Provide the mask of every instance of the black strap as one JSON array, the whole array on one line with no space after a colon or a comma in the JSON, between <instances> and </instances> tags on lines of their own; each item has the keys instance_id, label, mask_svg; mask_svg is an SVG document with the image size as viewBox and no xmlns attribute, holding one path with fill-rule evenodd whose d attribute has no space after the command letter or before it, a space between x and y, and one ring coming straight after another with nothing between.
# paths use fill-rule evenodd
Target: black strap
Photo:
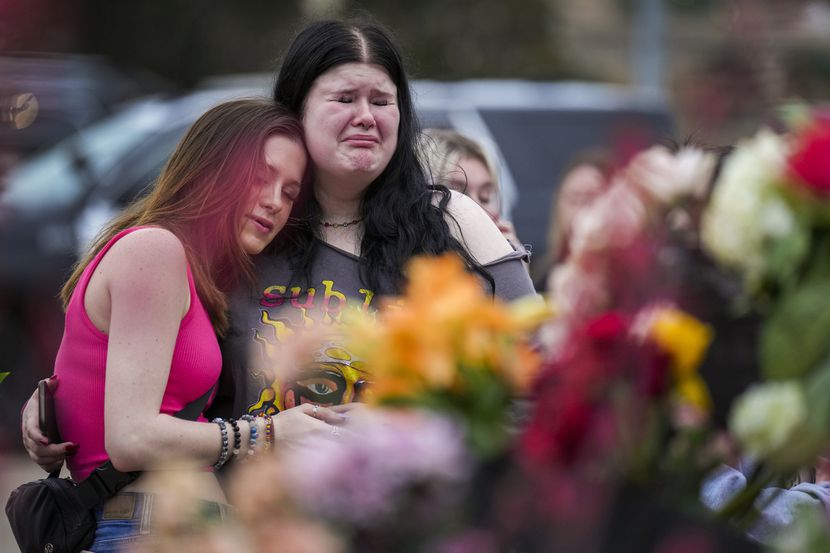
<instances>
[{"instance_id":1,"label":"black strap","mask_svg":"<svg viewBox=\"0 0 830 553\"><path fill-rule=\"evenodd\" d=\"M142 473L141 471L123 472L117 470L109 460L95 469L89 476L74 488L84 509L90 509L105 500L113 496L124 487L138 478ZM172 416L185 420L196 420L204 410L210 396L217 385L215 384L201 396L188 404ZM57 473L53 473L49 476L57 476Z\"/></svg>"},{"instance_id":2,"label":"black strap","mask_svg":"<svg viewBox=\"0 0 830 553\"><path fill-rule=\"evenodd\" d=\"M193 421L197 420L200 415L204 410L211 395L216 387L215 382L203 395L189 403L181 410L173 415L174 417L185 420Z\"/></svg>"}]
</instances>

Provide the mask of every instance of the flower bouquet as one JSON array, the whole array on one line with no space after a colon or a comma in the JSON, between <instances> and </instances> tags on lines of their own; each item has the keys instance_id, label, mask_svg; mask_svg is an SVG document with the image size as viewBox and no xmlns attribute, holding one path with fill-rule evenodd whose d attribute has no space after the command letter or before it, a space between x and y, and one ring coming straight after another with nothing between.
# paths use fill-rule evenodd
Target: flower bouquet
<instances>
[{"instance_id":1,"label":"flower bouquet","mask_svg":"<svg viewBox=\"0 0 830 553\"><path fill-rule=\"evenodd\" d=\"M743 455L752 460L755 467L744 490L723 507L721 514L750 526L764 507L756 501L763 489L773 486L784 488L801 479L799 472L810 468L830 439L830 119L825 115L802 110L791 119L789 132L780 135L765 129L739 144L725 163L703 216L701 233L704 246L722 266L735 272L744 284L738 307L755 309L762 317L757 356L763 380L736 401L730 416L730 430Z\"/></svg>"},{"instance_id":2,"label":"flower bouquet","mask_svg":"<svg viewBox=\"0 0 830 553\"><path fill-rule=\"evenodd\" d=\"M440 257L415 259L408 266L408 284L405 296L388 302L375 316L354 312L347 326L350 347L370 368L373 380L367 399L373 405L424 408L450 417L463 424L470 447L483 459L502 452L509 446L517 400L525 395L541 360L529 339L530 331L550 316L550 310L541 299L531 298L508 305L486 295L477 277L466 270L459 257L449 254Z\"/></svg>"}]
</instances>

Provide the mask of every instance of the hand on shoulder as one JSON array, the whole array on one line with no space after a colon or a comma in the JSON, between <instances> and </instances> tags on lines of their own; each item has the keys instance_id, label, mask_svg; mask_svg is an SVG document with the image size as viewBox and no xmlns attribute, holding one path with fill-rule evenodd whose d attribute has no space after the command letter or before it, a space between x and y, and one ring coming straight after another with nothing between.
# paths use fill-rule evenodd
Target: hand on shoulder
<instances>
[{"instance_id":1,"label":"hand on shoulder","mask_svg":"<svg viewBox=\"0 0 830 553\"><path fill-rule=\"evenodd\" d=\"M481 264L486 264L505 256L514 251L490 216L473 200L467 196L457 191L450 191L451 195L445 216L451 232L467 249L470 254Z\"/></svg>"}]
</instances>

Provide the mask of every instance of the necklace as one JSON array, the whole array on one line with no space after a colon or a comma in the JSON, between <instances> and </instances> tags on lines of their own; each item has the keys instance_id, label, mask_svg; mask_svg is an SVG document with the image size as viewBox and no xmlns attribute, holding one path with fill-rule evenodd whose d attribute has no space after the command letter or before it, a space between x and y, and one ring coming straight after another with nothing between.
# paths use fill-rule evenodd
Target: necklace
<instances>
[{"instance_id":1,"label":"necklace","mask_svg":"<svg viewBox=\"0 0 830 553\"><path fill-rule=\"evenodd\" d=\"M333 223L325 221L322 221L322 225L327 228L343 228L351 226L359 223L362 221L362 217L351 221L346 222L342 223Z\"/></svg>"}]
</instances>

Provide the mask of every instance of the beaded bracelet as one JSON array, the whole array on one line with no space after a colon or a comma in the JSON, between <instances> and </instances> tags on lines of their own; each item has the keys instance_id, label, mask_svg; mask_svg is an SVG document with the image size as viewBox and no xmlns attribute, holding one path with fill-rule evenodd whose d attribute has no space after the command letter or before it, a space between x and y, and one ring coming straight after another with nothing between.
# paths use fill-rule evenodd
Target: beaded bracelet
<instances>
[{"instance_id":1,"label":"beaded bracelet","mask_svg":"<svg viewBox=\"0 0 830 553\"><path fill-rule=\"evenodd\" d=\"M274 443L273 424L273 417L262 412L257 415L265 420L265 434L264 436L265 440L264 447L265 451L269 451L272 447Z\"/></svg>"},{"instance_id":2,"label":"beaded bracelet","mask_svg":"<svg viewBox=\"0 0 830 553\"><path fill-rule=\"evenodd\" d=\"M228 461L229 455L229 448L228 433L226 421L221 418L216 418L211 421L219 426L221 435L221 447L219 457L217 461L213 466L213 470L218 470Z\"/></svg>"},{"instance_id":3,"label":"beaded bracelet","mask_svg":"<svg viewBox=\"0 0 830 553\"><path fill-rule=\"evenodd\" d=\"M248 448L247 452L248 456L254 455L255 450L258 438L258 430L256 422L254 417L248 414L240 416L240 419L249 423L250 428L250 432Z\"/></svg>"},{"instance_id":4,"label":"beaded bracelet","mask_svg":"<svg viewBox=\"0 0 830 553\"><path fill-rule=\"evenodd\" d=\"M232 427L234 434L234 441L232 454L234 459L239 455L241 448L241 432L238 423L235 419L232 418L227 421Z\"/></svg>"},{"instance_id":5,"label":"beaded bracelet","mask_svg":"<svg viewBox=\"0 0 830 553\"><path fill-rule=\"evenodd\" d=\"M271 449L275 442L274 425L273 420L273 416L269 415L265 415L266 424L265 433L265 443L266 451Z\"/></svg>"}]
</instances>

